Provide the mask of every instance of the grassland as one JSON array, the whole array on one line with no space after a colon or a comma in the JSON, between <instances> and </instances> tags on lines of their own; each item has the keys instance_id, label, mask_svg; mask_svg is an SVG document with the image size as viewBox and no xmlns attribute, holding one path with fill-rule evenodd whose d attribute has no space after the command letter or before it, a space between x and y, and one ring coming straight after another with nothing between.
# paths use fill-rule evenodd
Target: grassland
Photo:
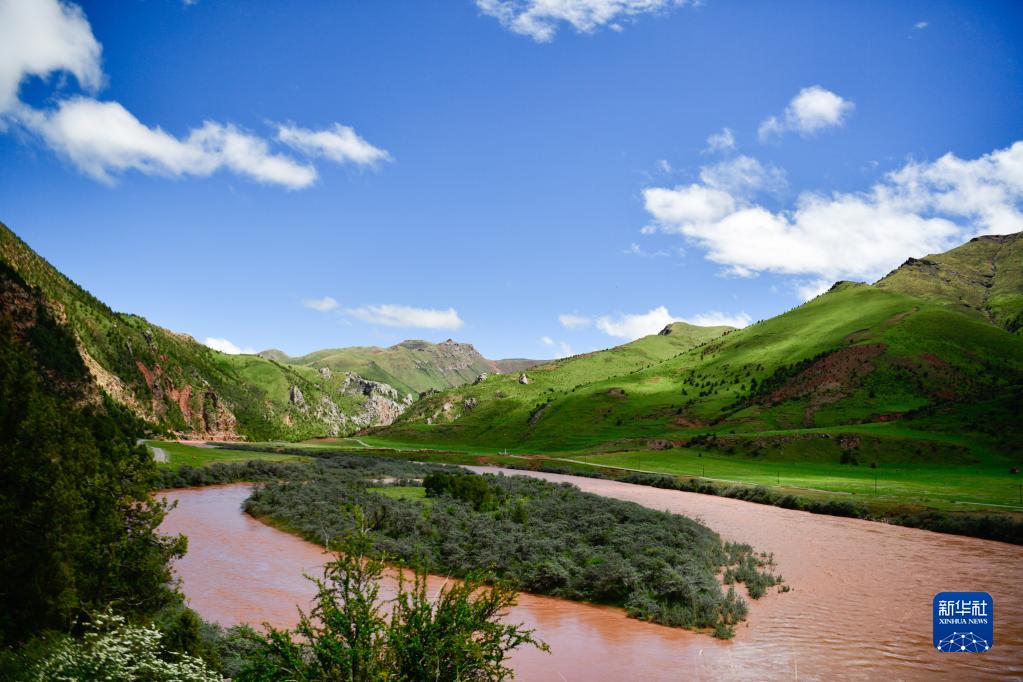
<instances>
[{"instance_id":1,"label":"grassland","mask_svg":"<svg viewBox=\"0 0 1023 682\"><path fill-rule=\"evenodd\" d=\"M385 486L383 487L371 487L367 488L367 492L384 495L392 499L418 501L428 505L432 504L432 499L427 498L425 488L421 486Z\"/></svg>"},{"instance_id":2,"label":"grassland","mask_svg":"<svg viewBox=\"0 0 1023 682\"><path fill-rule=\"evenodd\" d=\"M159 448L168 454L168 462L159 464L160 466L175 469L185 465L197 468L216 463L239 462L255 460L272 461L296 461L309 460L308 456L267 451L239 450L226 448L198 447L172 441L147 441L148 445Z\"/></svg>"}]
</instances>

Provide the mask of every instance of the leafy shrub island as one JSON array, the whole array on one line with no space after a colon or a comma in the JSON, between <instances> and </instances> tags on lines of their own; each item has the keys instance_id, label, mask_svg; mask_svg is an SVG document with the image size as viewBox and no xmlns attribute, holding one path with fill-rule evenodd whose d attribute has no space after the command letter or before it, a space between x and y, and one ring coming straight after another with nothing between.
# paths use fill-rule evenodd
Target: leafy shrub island
<instances>
[{"instance_id":1,"label":"leafy shrub island","mask_svg":"<svg viewBox=\"0 0 1023 682\"><path fill-rule=\"evenodd\" d=\"M506 581L511 587L536 593L624 607L631 616L667 625L712 630L719 637L730 637L748 609L735 587L736 583L746 584L755 599L782 580L771 572L771 557L755 554L750 546L727 543L707 527L688 518L582 492L573 486L522 477L484 476L394 460L384 461L354 456L342 456L288 469L288 479L264 483L246 502L246 511L324 545L353 531L357 509L366 515L375 551L424 571L459 577L477 575L488 581ZM387 492L410 487L425 489L426 496L418 500ZM718 577L730 584L724 589Z\"/></svg>"}]
</instances>

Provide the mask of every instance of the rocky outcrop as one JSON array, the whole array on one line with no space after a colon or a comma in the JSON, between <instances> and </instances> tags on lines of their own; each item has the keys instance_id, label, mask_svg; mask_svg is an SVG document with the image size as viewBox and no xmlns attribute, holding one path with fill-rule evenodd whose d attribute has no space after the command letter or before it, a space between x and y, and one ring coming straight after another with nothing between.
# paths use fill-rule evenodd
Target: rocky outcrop
<instances>
[{"instance_id":1,"label":"rocky outcrop","mask_svg":"<svg viewBox=\"0 0 1023 682\"><path fill-rule=\"evenodd\" d=\"M300 388L296 385L291 385L289 392L289 399L290 403L298 407L305 407L305 398Z\"/></svg>"},{"instance_id":2,"label":"rocky outcrop","mask_svg":"<svg viewBox=\"0 0 1023 682\"><path fill-rule=\"evenodd\" d=\"M366 379L352 372L348 372L340 390L344 395L362 395L368 397L382 397L396 402L400 399L398 391L388 384L374 381Z\"/></svg>"},{"instance_id":3,"label":"rocky outcrop","mask_svg":"<svg viewBox=\"0 0 1023 682\"><path fill-rule=\"evenodd\" d=\"M475 408L478 404L478 400L473 397L468 397L463 402L463 406L466 411L471 410Z\"/></svg>"},{"instance_id":4,"label":"rocky outcrop","mask_svg":"<svg viewBox=\"0 0 1023 682\"><path fill-rule=\"evenodd\" d=\"M342 413L339 407L328 396L321 396L320 400L315 409L314 417L325 424L328 429L328 435L332 437L337 437L347 430L348 422L348 417Z\"/></svg>"},{"instance_id":5,"label":"rocky outcrop","mask_svg":"<svg viewBox=\"0 0 1023 682\"><path fill-rule=\"evenodd\" d=\"M237 418L213 390L207 390L203 396L202 421L203 429L202 438L212 440L228 440L237 438Z\"/></svg>"},{"instance_id":6,"label":"rocky outcrop","mask_svg":"<svg viewBox=\"0 0 1023 682\"><path fill-rule=\"evenodd\" d=\"M364 404L360 412L348 419L351 423L361 428L372 426L384 426L392 424L405 410L405 406L387 398L377 395L372 395Z\"/></svg>"},{"instance_id":7,"label":"rocky outcrop","mask_svg":"<svg viewBox=\"0 0 1023 682\"><path fill-rule=\"evenodd\" d=\"M332 375L332 371L327 367L322 367L317 370L323 379L327 380L331 379Z\"/></svg>"},{"instance_id":8,"label":"rocky outcrop","mask_svg":"<svg viewBox=\"0 0 1023 682\"><path fill-rule=\"evenodd\" d=\"M531 383L531 381L526 373L522 372L519 376L517 380L519 384L527 385Z\"/></svg>"},{"instance_id":9,"label":"rocky outcrop","mask_svg":"<svg viewBox=\"0 0 1023 682\"><path fill-rule=\"evenodd\" d=\"M482 384L484 382L488 379L488 373L480 373L472 383L476 385Z\"/></svg>"}]
</instances>

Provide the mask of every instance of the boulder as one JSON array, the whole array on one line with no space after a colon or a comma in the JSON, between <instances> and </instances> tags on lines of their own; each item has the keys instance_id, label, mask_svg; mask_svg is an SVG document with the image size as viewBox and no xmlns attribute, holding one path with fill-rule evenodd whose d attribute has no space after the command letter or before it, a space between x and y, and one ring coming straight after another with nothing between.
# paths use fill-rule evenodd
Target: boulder
<instances>
[{"instance_id":1,"label":"boulder","mask_svg":"<svg viewBox=\"0 0 1023 682\"><path fill-rule=\"evenodd\" d=\"M488 373L480 373L473 382L473 385L477 385L485 382L488 378Z\"/></svg>"},{"instance_id":2,"label":"boulder","mask_svg":"<svg viewBox=\"0 0 1023 682\"><path fill-rule=\"evenodd\" d=\"M463 402L463 407L467 410L471 410L475 408L478 404L477 399L473 397L468 397Z\"/></svg>"},{"instance_id":3,"label":"boulder","mask_svg":"<svg viewBox=\"0 0 1023 682\"><path fill-rule=\"evenodd\" d=\"M531 383L531 381L525 372L522 372L518 378L518 383L521 384L526 385Z\"/></svg>"}]
</instances>

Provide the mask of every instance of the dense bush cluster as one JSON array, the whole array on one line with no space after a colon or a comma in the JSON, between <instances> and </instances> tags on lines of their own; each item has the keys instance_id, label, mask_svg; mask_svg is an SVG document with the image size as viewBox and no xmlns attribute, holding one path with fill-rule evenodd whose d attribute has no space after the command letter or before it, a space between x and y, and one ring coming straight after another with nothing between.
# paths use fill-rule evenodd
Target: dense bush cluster
<instances>
[{"instance_id":1,"label":"dense bush cluster","mask_svg":"<svg viewBox=\"0 0 1023 682\"><path fill-rule=\"evenodd\" d=\"M282 477L287 470L297 465L291 463L260 460L251 460L243 462L215 462L203 467L194 467L187 465L182 465L176 469L166 467L160 468L156 486L159 489L197 487L238 482L258 482L272 480Z\"/></svg>"},{"instance_id":2,"label":"dense bush cluster","mask_svg":"<svg viewBox=\"0 0 1023 682\"><path fill-rule=\"evenodd\" d=\"M733 582L760 581L765 588L781 580L762 570L768 560L754 555L749 547L725 544L717 534L691 519L581 492L574 486L521 477L436 473L439 468L350 456L312 463L286 480L268 483L257 490L245 505L250 513L271 518L317 542L326 543L353 530L353 507L363 510L372 530L376 550L429 572L460 576L476 573L490 580L505 580L513 587L537 593L624 606L632 616L674 626L714 629L719 636L729 637L735 624L745 616L747 606L734 589L723 590L717 576L731 565ZM430 481L430 495L425 502L394 498L378 492L384 464L395 483L420 476Z\"/></svg>"}]
</instances>

